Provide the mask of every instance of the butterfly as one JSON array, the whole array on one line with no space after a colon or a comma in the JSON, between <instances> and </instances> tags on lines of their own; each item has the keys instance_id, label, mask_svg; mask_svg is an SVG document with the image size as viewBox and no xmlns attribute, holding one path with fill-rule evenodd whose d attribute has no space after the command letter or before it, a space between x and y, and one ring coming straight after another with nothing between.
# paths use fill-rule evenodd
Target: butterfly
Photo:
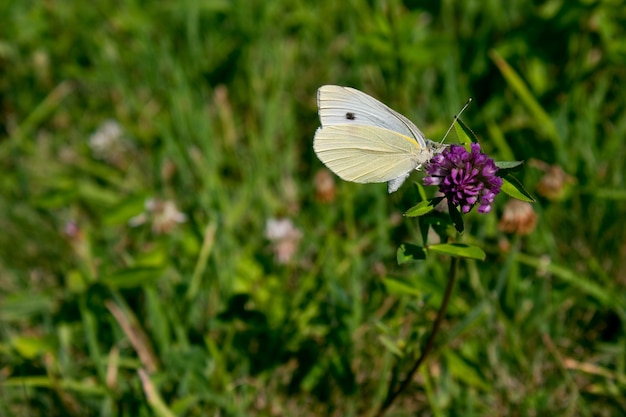
<instances>
[{"instance_id":1,"label":"butterfly","mask_svg":"<svg viewBox=\"0 0 626 417\"><path fill-rule=\"evenodd\" d=\"M315 134L313 147L318 158L333 172L344 180L359 183L374 183L387 182L389 193L395 192L404 182L412 171L420 168L436 154L443 151L446 145L426 139L424 135L410 120L369 95L352 88L333 85L325 85L319 88L317 96L319 117L321 124Z\"/></svg>"}]
</instances>

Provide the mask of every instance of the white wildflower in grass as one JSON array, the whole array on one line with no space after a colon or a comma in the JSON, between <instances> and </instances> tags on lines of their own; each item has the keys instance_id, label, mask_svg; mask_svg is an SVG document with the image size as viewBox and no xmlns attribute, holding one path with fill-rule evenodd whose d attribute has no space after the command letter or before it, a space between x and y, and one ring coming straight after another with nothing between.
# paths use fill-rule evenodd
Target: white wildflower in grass
<instances>
[{"instance_id":1,"label":"white wildflower in grass","mask_svg":"<svg viewBox=\"0 0 626 417\"><path fill-rule=\"evenodd\" d=\"M124 138L124 133L122 127L116 120L108 119L99 126L95 132L91 134L88 141L88 145L92 152L94 158L106 161L115 165L121 165L126 160L125 155L130 147L128 142Z\"/></svg>"},{"instance_id":2,"label":"white wildflower in grass","mask_svg":"<svg viewBox=\"0 0 626 417\"><path fill-rule=\"evenodd\" d=\"M271 218L266 221L265 236L272 244L272 249L278 263L285 264L289 262L297 250L302 236L301 231L295 227L290 219L279 219Z\"/></svg>"},{"instance_id":3,"label":"white wildflower in grass","mask_svg":"<svg viewBox=\"0 0 626 417\"><path fill-rule=\"evenodd\" d=\"M135 227L150 222L153 233L162 234L171 232L176 225L185 222L187 218L185 214L179 211L175 203L171 200L147 199L144 206L145 211L129 220L129 225Z\"/></svg>"}]
</instances>

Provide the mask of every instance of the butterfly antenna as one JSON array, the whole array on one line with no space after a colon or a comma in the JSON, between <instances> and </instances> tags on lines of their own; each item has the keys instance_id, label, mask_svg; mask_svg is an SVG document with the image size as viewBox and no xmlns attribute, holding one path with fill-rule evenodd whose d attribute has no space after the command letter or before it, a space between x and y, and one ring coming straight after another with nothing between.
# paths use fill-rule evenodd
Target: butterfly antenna
<instances>
[{"instance_id":1,"label":"butterfly antenna","mask_svg":"<svg viewBox=\"0 0 626 417\"><path fill-rule=\"evenodd\" d=\"M452 123L448 129L440 143L443 143L454 125L454 124L461 115L470 104L472 102L472 98L470 97L457 115L454 116L454 119Z\"/></svg>"}]
</instances>

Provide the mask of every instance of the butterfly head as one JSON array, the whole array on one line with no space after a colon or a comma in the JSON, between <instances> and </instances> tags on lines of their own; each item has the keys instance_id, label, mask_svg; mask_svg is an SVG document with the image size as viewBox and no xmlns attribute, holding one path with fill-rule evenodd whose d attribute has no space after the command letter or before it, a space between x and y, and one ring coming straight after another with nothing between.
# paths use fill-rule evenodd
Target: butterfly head
<instances>
[{"instance_id":1,"label":"butterfly head","mask_svg":"<svg viewBox=\"0 0 626 417\"><path fill-rule=\"evenodd\" d=\"M433 156L442 152L450 145L442 143L441 143L428 140L426 143L427 147L429 153L432 153Z\"/></svg>"}]
</instances>

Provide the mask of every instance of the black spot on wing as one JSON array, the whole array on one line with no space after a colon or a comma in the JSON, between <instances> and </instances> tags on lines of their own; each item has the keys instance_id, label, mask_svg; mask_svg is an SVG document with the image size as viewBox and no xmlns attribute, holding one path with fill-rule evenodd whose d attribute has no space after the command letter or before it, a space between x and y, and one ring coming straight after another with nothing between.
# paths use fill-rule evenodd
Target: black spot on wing
<instances>
[{"instance_id":1,"label":"black spot on wing","mask_svg":"<svg viewBox=\"0 0 626 417\"><path fill-rule=\"evenodd\" d=\"M347 120L355 120L356 118L354 113L352 112L347 112L345 116Z\"/></svg>"}]
</instances>

